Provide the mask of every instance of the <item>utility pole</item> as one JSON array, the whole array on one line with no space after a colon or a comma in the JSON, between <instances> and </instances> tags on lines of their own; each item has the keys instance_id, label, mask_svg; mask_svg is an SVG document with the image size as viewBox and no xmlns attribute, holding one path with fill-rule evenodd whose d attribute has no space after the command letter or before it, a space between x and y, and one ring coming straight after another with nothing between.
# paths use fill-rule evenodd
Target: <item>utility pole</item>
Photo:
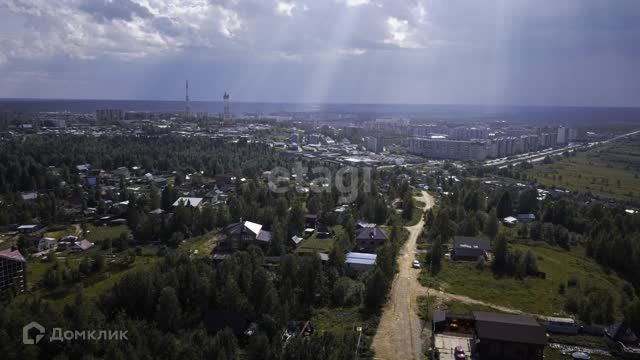
<instances>
[{"instance_id":1,"label":"utility pole","mask_svg":"<svg viewBox=\"0 0 640 360\"><path fill-rule=\"evenodd\" d=\"M359 346L361 338L362 332L362 327L358 327L357 326L356 331L359 332L359 335L356 348L355 355L355 359L357 360L358 358L358 354Z\"/></svg>"}]
</instances>

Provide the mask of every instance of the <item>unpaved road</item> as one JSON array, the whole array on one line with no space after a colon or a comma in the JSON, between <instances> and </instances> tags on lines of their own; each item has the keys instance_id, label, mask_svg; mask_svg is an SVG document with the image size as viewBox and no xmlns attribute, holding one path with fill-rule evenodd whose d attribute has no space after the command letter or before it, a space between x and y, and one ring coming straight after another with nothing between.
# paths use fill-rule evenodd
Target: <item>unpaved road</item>
<instances>
[{"instance_id":1,"label":"unpaved road","mask_svg":"<svg viewBox=\"0 0 640 360\"><path fill-rule=\"evenodd\" d=\"M417 296L422 292L422 287L418 281L420 270L413 269L411 265L415 257L416 243L424 224L423 218L417 224L406 228L409 232L409 237L400 252L398 259L399 272L394 279L389 298L385 306L372 346L378 359L423 359L421 336L422 326L417 314ZM421 196L415 198L425 203L424 211L434 206L434 199L424 191Z\"/></svg>"},{"instance_id":2,"label":"unpaved road","mask_svg":"<svg viewBox=\"0 0 640 360\"><path fill-rule=\"evenodd\" d=\"M418 280L420 270L412 269L412 263L416 256L416 243L424 224L423 218L417 224L406 228L409 232L409 237L400 252L398 259L399 272L394 279L388 301L383 309L383 313L376 333L374 337L372 346L378 359L390 360L395 359L423 359L422 336L423 325L418 317L417 297L427 295L437 298L441 301L455 300L469 304L484 305L506 313L522 314L522 311L478 300L460 295L451 294L422 286ZM434 198L423 191L421 196L415 198L426 204L423 211L429 210L434 204Z\"/></svg>"},{"instance_id":3,"label":"unpaved road","mask_svg":"<svg viewBox=\"0 0 640 360\"><path fill-rule=\"evenodd\" d=\"M445 302L448 300L456 300L460 302L468 304L485 306L490 307L501 312L513 314L523 314L541 318L546 318L545 316L536 314L528 313L524 312L520 310L494 304L471 298L466 296L453 294L444 292L436 289L423 287L422 285L418 285L419 287L416 292L416 296L428 296L437 298Z\"/></svg>"}]
</instances>

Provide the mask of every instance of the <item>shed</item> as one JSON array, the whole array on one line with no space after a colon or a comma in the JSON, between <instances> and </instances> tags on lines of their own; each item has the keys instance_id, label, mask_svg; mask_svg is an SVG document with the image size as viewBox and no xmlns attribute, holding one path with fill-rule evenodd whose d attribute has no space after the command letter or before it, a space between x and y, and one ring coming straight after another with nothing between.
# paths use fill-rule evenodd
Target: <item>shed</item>
<instances>
[{"instance_id":1,"label":"shed","mask_svg":"<svg viewBox=\"0 0 640 360\"><path fill-rule=\"evenodd\" d=\"M520 222L526 223L535 221L536 219L535 215L531 213L527 213L529 214L518 214L517 216L517 220Z\"/></svg>"},{"instance_id":2,"label":"shed","mask_svg":"<svg viewBox=\"0 0 640 360\"><path fill-rule=\"evenodd\" d=\"M356 272L369 270L374 268L376 263L377 255L375 254L364 253L354 252L350 252L346 254L345 263L347 270Z\"/></svg>"},{"instance_id":3,"label":"shed","mask_svg":"<svg viewBox=\"0 0 640 360\"><path fill-rule=\"evenodd\" d=\"M532 359L543 359L543 350L547 343L547 338L545 330L534 318L528 316L496 313L488 312L474 311L473 316L476 322L475 327L477 339L477 347L480 358L490 358L527 360Z\"/></svg>"},{"instance_id":4,"label":"shed","mask_svg":"<svg viewBox=\"0 0 640 360\"><path fill-rule=\"evenodd\" d=\"M298 246L302 240L305 238L294 235L291 239L294 245L294 246Z\"/></svg>"}]
</instances>

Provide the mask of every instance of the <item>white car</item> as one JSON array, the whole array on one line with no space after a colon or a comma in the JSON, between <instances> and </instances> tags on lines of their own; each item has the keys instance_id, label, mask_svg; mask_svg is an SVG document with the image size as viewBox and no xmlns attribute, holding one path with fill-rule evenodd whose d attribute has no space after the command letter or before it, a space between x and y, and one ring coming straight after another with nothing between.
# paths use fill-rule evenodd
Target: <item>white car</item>
<instances>
[{"instance_id":1,"label":"white car","mask_svg":"<svg viewBox=\"0 0 640 360\"><path fill-rule=\"evenodd\" d=\"M416 269L419 269L421 266L419 261L418 260L414 260L412 264L412 267Z\"/></svg>"}]
</instances>

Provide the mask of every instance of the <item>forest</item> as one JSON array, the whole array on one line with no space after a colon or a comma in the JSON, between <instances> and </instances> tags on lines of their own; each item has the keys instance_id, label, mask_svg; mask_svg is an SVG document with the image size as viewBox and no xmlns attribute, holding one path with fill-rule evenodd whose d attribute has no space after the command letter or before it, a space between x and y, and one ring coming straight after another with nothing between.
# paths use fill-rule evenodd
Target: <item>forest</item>
<instances>
[{"instance_id":1,"label":"forest","mask_svg":"<svg viewBox=\"0 0 640 360\"><path fill-rule=\"evenodd\" d=\"M39 282L29 285L34 291L21 295L6 290L2 295L0 317L0 350L10 358L28 359L47 358L150 358L281 359L350 359L356 348L359 334L354 331L317 331L311 336L298 336L283 342L282 332L295 321L307 321L319 309L355 308L364 331L359 348L359 357L372 357L369 345L396 269L396 255L407 234L400 227L415 218L416 211L411 187L395 173L373 171L369 191L364 190L361 170L353 169L356 176L346 180L358 182L357 195L344 214L334 212L341 194L334 183L327 191L303 193L290 191L281 194L270 191L259 175L275 166L292 167L292 159L284 159L265 145L249 143L234 144L207 139L161 135L148 137L105 137L91 138L68 136L49 138L30 136L23 141L10 140L1 143L0 184L0 226L37 221L46 229L55 229L76 224L85 231L93 219L109 214L126 220L128 231L97 242L98 251L83 257L78 264L54 256L45 261L47 271ZM254 247L233 254L219 263L206 257L191 257L179 246L208 233L217 236L226 225L243 219L260 223L273 234L269 247L264 250ZM35 319L47 328L83 329L128 329L129 340L118 342L83 341L66 343L46 341L31 347L20 346L22 326ZM344 254L354 248L356 220L372 222L388 228L389 242L379 249L375 269L359 274L346 274ZM316 214L326 226L341 226L326 264L315 254L296 254L289 239L304 230L305 214ZM166 187L145 186L135 194L124 177L115 180L99 179L94 186L89 186L74 167L86 163L109 172L121 166L137 166L170 179ZM186 191L196 194L218 173L246 177L245 181L236 180L226 202L196 208L174 203ZM229 314L255 324L257 330L250 336L227 329L211 330L211 314ZM112 285L96 293L93 285L96 280L120 271L126 273ZM159 245L158 260L145 265L139 263L147 244ZM25 256L37 251L26 236L20 236L16 245ZM53 301L47 297L63 290L72 289L71 301ZM401 214L388 208L388 202L400 198ZM37 199L25 200L19 194L25 191L38 191ZM265 256L279 256L277 263L267 263ZM127 203L118 210L108 204ZM105 254L116 254L118 259L115 263ZM84 215L89 208L96 209L93 216ZM152 213L155 208L165 212Z\"/></svg>"}]
</instances>

